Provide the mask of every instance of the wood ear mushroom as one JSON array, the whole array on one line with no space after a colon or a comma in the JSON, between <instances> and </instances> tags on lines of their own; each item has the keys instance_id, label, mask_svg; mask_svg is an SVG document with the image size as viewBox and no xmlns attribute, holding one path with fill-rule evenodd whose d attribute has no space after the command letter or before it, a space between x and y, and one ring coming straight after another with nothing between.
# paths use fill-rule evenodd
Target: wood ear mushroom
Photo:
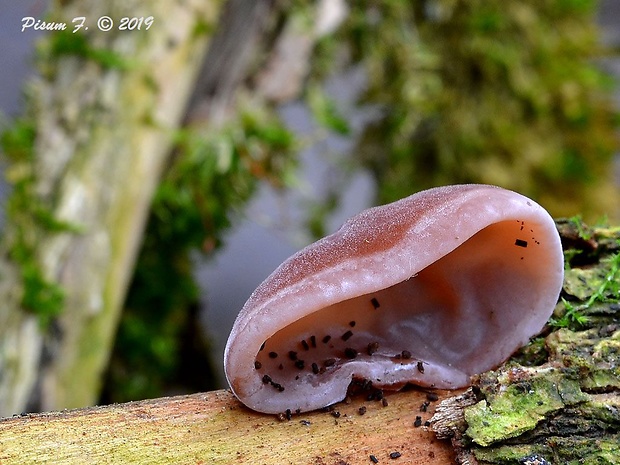
<instances>
[{"instance_id":1,"label":"wood ear mushroom","mask_svg":"<svg viewBox=\"0 0 620 465\"><path fill-rule=\"evenodd\" d=\"M343 400L353 379L369 380L377 387L397 389L407 383L445 389L461 388L469 384L470 376L496 367L541 330L553 311L563 282L563 252L553 219L539 204L517 193L488 185L457 185L430 189L384 206L369 209L348 220L337 232L314 243L287 259L255 290L239 314L231 332L224 354L225 374L234 393L247 406L260 412L309 411Z\"/></svg>"}]
</instances>

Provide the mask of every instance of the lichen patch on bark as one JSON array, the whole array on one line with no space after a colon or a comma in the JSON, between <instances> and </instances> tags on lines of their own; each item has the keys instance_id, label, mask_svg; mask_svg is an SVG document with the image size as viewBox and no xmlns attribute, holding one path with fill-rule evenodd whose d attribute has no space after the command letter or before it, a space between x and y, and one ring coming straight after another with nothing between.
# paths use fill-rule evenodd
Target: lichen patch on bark
<instances>
[{"instance_id":1,"label":"lichen patch on bark","mask_svg":"<svg viewBox=\"0 0 620 465\"><path fill-rule=\"evenodd\" d=\"M430 423L439 437L451 437L459 464L549 464L554 463L617 464L620 456L620 287L618 280L618 268L620 248L620 228L588 228L584 225L573 222L558 222L568 262L562 298L550 323L541 336L533 341L502 367L475 377L472 388L464 394L443 401ZM575 312L570 318L565 318L567 312Z\"/></svg>"}]
</instances>

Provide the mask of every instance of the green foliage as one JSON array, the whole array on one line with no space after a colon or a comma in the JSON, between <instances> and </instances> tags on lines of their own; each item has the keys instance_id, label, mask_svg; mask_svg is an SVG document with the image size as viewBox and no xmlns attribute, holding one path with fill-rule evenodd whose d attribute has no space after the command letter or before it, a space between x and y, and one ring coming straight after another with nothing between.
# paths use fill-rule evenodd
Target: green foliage
<instances>
[{"instance_id":1,"label":"green foliage","mask_svg":"<svg viewBox=\"0 0 620 465\"><path fill-rule=\"evenodd\" d=\"M262 113L244 113L237 122L220 131L205 134L188 131L179 135L179 148L181 152L158 191L153 208L154 214L165 227L170 229L166 233L184 243L200 246L205 237L205 233L219 245L220 235L229 225L230 208L239 205L248 199L254 188L256 179L263 178L278 186L283 187L281 175L290 168L288 156L293 148L294 139L291 133L283 127L279 121Z\"/></svg>"},{"instance_id":2,"label":"green foliage","mask_svg":"<svg viewBox=\"0 0 620 465\"><path fill-rule=\"evenodd\" d=\"M591 239L592 233L586 228L581 215L577 215L569 218L569 222L574 226L578 233L578 236L582 239L587 240Z\"/></svg>"},{"instance_id":3,"label":"green foliage","mask_svg":"<svg viewBox=\"0 0 620 465\"><path fill-rule=\"evenodd\" d=\"M22 308L37 315L43 327L47 326L62 310L64 299L64 293L61 287L44 276L39 264L36 249L38 238L43 234L65 231L76 231L75 227L56 219L52 214L47 204L34 193L33 148L36 132L31 120L22 119L17 121L0 135L0 145L3 155L9 163L6 171L7 179L12 185L12 191L6 203L6 218L14 224L12 237L5 238L10 259L19 266L22 287Z\"/></svg>"},{"instance_id":4,"label":"green foliage","mask_svg":"<svg viewBox=\"0 0 620 465\"><path fill-rule=\"evenodd\" d=\"M321 86L315 84L308 87L306 93L306 101L316 121L323 126L337 134L344 135L349 134L350 130L348 122L338 111L333 100L328 97Z\"/></svg>"},{"instance_id":5,"label":"green foliage","mask_svg":"<svg viewBox=\"0 0 620 465\"><path fill-rule=\"evenodd\" d=\"M588 317L582 313L582 309L581 306L575 306L570 302L563 298L561 298L565 310L564 314L559 318L551 318L550 321L551 326L558 328L579 327L585 325L588 321Z\"/></svg>"},{"instance_id":6,"label":"green foliage","mask_svg":"<svg viewBox=\"0 0 620 465\"><path fill-rule=\"evenodd\" d=\"M602 260L600 265L605 270L603 278L598 285L585 302L579 304L575 304L563 298L561 299L564 307L564 311L559 318L551 318L550 323L553 327L564 328L578 328L584 326L589 322L589 318L585 313L597 303L607 303L620 301L620 253L616 253ZM583 274L580 278L585 281ZM618 244L620 247L620 240Z\"/></svg>"},{"instance_id":7,"label":"green foliage","mask_svg":"<svg viewBox=\"0 0 620 465\"><path fill-rule=\"evenodd\" d=\"M612 215L617 207L613 202L615 189L608 175L613 154L618 148L618 138L614 131L617 121L610 97L611 80L593 65L592 58L600 54L594 20L596 2L565 0L475 0L445 0L406 2L396 0L366 1L352 3L350 17L336 38L324 41L318 51L321 67L330 61L324 56L342 56L342 44L347 44L353 61L364 64L370 80L363 102L382 105L385 115L366 132L357 149L360 161L372 170L378 181L380 202L392 201L408 193L441 184L479 182L495 184L517 190L540 201L556 216L569 216L580 210L587 218L607 211Z\"/></svg>"},{"instance_id":8,"label":"green foliage","mask_svg":"<svg viewBox=\"0 0 620 465\"><path fill-rule=\"evenodd\" d=\"M245 204L253 192L259 179L267 180L277 187L283 187L294 166L295 139L274 114L263 108L257 107L241 113L237 119L218 131L186 129L179 132L174 160L159 187L154 200L150 219L118 334L107 381L105 400L117 402L162 395L166 388L182 380L194 390L214 389L205 342L199 338L199 330L188 337L188 328L196 327L198 289L193 279L191 253L199 250L208 254L221 245L223 236L230 225L230 214Z\"/></svg>"},{"instance_id":9,"label":"green foliage","mask_svg":"<svg viewBox=\"0 0 620 465\"><path fill-rule=\"evenodd\" d=\"M47 47L49 47L48 53L50 58L55 59L59 57L67 55L81 57L96 62L105 69L109 69L114 68L124 70L130 68L130 62L119 54L111 50L100 48L96 48L91 45L84 34L80 33L74 33L68 29L63 31L58 31L51 35Z\"/></svg>"}]
</instances>

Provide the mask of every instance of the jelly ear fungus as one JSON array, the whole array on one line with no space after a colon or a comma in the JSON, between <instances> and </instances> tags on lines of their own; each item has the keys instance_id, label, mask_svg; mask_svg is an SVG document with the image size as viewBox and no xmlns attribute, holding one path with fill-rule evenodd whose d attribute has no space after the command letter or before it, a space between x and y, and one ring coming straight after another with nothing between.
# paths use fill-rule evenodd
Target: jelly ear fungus
<instances>
[{"instance_id":1,"label":"jelly ear fungus","mask_svg":"<svg viewBox=\"0 0 620 465\"><path fill-rule=\"evenodd\" d=\"M457 185L430 189L384 206L369 209L348 220L337 232L314 243L287 259L255 290L239 314L231 332L224 354L225 373L233 391L246 406L265 413L315 410L343 399L352 380L366 380L376 387L397 389L408 382L427 387L454 389L468 385L471 375L496 367L542 328L555 307L563 278L563 254L554 221L540 205L517 193L488 185Z\"/></svg>"}]
</instances>

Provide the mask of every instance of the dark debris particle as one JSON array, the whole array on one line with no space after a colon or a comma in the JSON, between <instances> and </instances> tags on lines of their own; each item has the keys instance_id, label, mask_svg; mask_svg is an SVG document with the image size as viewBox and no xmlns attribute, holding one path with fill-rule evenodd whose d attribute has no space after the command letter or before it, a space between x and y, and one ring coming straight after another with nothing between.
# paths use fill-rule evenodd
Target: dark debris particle
<instances>
[{"instance_id":1,"label":"dark debris particle","mask_svg":"<svg viewBox=\"0 0 620 465\"><path fill-rule=\"evenodd\" d=\"M310 426L311 424L312 423L308 420L302 419L304 420L300 420L300 424L304 426Z\"/></svg>"},{"instance_id":2,"label":"dark debris particle","mask_svg":"<svg viewBox=\"0 0 620 465\"><path fill-rule=\"evenodd\" d=\"M342 340L345 341L346 341L352 337L353 335L352 331L348 330L350 331L346 331L341 337Z\"/></svg>"},{"instance_id":3,"label":"dark debris particle","mask_svg":"<svg viewBox=\"0 0 620 465\"><path fill-rule=\"evenodd\" d=\"M285 414L287 420L290 421L292 417L292 413L290 409L286 409Z\"/></svg>"},{"instance_id":4,"label":"dark debris particle","mask_svg":"<svg viewBox=\"0 0 620 465\"><path fill-rule=\"evenodd\" d=\"M330 341L331 337L330 335L327 335L323 337L322 342L326 344Z\"/></svg>"},{"instance_id":5,"label":"dark debris particle","mask_svg":"<svg viewBox=\"0 0 620 465\"><path fill-rule=\"evenodd\" d=\"M339 418L341 415L339 411L335 410L333 411L331 411L330 414L335 418Z\"/></svg>"},{"instance_id":6,"label":"dark debris particle","mask_svg":"<svg viewBox=\"0 0 620 465\"><path fill-rule=\"evenodd\" d=\"M313 348L315 348L317 347L316 342L316 336L312 335L310 338L310 343Z\"/></svg>"},{"instance_id":7,"label":"dark debris particle","mask_svg":"<svg viewBox=\"0 0 620 465\"><path fill-rule=\"evenodd\" d=\"M367 408L366 406L363 406L359 407L358 411L359 415L363 415L367 412Z\"/></svg>"},{"instance_id":8,"label":"dark debris particle","mask_svg":"<svg viewBox=\"0 0 620 465\"><path fill-rule=\"evenodd\" d=\"M524 240L518 239L516 239L515 244L515 245L520 247L527 248L528 244L528 242Z\"/></svg>"},{"instance_id":9,"label":"dark debris particle","mask_svg":"<svg viewBox=\"0 0 620 465\"><path fill-rule=\"evenodd\" d=\"M354 359L356 358L358 354L357 350L353 349L354 348L346 347L344 351L345 356L349 359Z\"/></svg>"},{"instance_id":10,"label":"dark debris particle","mask_svg":"<svg viewBox=\"0 0 620 465\"><path fill-rule=\"evenodd\" d=\"M376 464L380 462L379 461L376 457L375 455L371 454L369 457L372 463Z\"/></svg>"},{"instance_id":11,"label":"dark debris particle","mask_svg":"<svg viewBox=\"0 0 620 465\"><path fill-rule=\"evenodd\" d=\"M336 364L336 359L332 358L328 359L326 359L323 363L324 366L326 367L330 367Z\"/></svg>"},{"instance_id":12,"label":"dark debris particle","mask_svg":"<svg viewBox=\"0 0 620 465\"><path fill-rule=\"evenodd\" d=\"M353 319L352 321L349 322L349 326L351 327L355 327L356 323Z\"/></svg>"},{"instance_id":13,"label":"dark debris particle","mask_svg":"<svg viewBox=\"0 0 620 465\"><path fill-rule=\"evenodd\" d=\"M311 366L312 370L314 374L319 374L319 370L320 371L318 366L317 363L313 362Z\"/></svg>"},{"instance_id":14,"label":"dark debris particle","mask_svg":"<svg viewBox=\"0 0 620 465\"><path fill-rule=\"evenodd\" d=\"M303 360L298 360L295 362L295 366L299 369L301 370L305 368L305 361Z\"/></svg>"},{"instance_id":15,"label":"dark debris particle","mask_svg":"<svg viewBox=\"0 0 620 465\"><path fill-rule=\"evenodd\" d=\"M418 361L417 364L417 368L419 372L423 374L424 372L424 365L422 361Z\"/></svg>"},{"instance_id":16,"label":"dark debris particle","mask_svg":"<svg viewBox=\"0 0 620 465\"><path fill-rule=\"evenodd\" d=\"M422 420L421 416L416 416L415 420L413 424L414 427L420 427L422 424Z\"/></svg>"},{"instance_id":17,"label":"dark debris particle","mask_svg":"<svg viewBox=\"0 0 620 465\"><path fill-rule=\"evenodd\" d=\"M267 384L271 382L272 380L270 376L266 374L262 377L262 382L265 384Z\"/></svg>"},{"instance_id":18,"label":"dark debris particle","mask_svg":"<svg viewBox=\"0 0 620 465\"><path fill-rule=\"evenodd\" d=\"M381 401L383 407L387 407L389 404L387 398L384 397Z\"/></svg>"},{"instance_id":19,"label":"dark debris particle","mask_svg":"<svg viewBox=\"0 0 620 465\"><path fill-rule=\"evenodd\" d=\"M439 398L437 394L432 392L430 392L426 394L426 397L429 401L434 402L438 400Z\"/></svg>"},{"instance_id":20,"label":"dark debris particle","mask_svg":"<svg viewBox=\"0 0 620 465\"><path fill-rule=\"evenodd\" d=\"M295 351L289 351L288 354L289 358L293 361L296 361L297 359L297 352Z\"/></svg>"},{"instance_id":21,"label":"dark debris particle","mask_svg":"<svg viewBox=\"0 0 620 465\"><path fill-rule=\"evenodd\" d=\"M396 459L400 457L401 457L401 453L397 451L394 451L389 454L390 459Z\"/></svg>"},{"instance_id":22,"label":"dark debris particle","mask_svg":"<svg viewBox=\"0 0 620 465\"><path fill-rule=\"evenodd\" d=\"M430 401L425 401L421 404L420 409L420 411L423 412L427 412L427 410L430 404Z\"/></svg>"},{"instance_id":23,"label":"dark debris particle","mask_svg":"<svg viewBox=\"0 0 620 465\"><path fill-rule=\"evenodd\" d=\"M373 304L374 309L377 309L381 306L376 298L372 298L371 300L372 306Z\"/></svg>"},{"instance_id":24,"label":"dark debris particle","mask_svg":"<svg viewBox=\"0 0 620 465\"><path fill-rule=\"evenodd\" d=\"M407 350L403 350L401 353L402 358L405 359L410 359L412 355L410 354L412 353Z\"/></svg>"},{"instance_id":25,"label":"dark debris particle","mask_svg":"<svg viewBox=\"0 0 620 465\"><path fill-rule=\"evenodd\" d=\"M372 342L368 344L367 349L367 354L370 356L377 352L379 348L379 343L377 342Z\"/></svg>"},{"instance_id":26,"label":"dark debris particle","mask_svg":"<svg viewBox=\"0 0 620 465\"><path fill-rule=\"evenodd\" d=\"M262 365L260 361L255 361L254 364L255 369L258 370L262 368Z\"/></svg>"},{"instance_id":27,"label":"dark debris particle","mask_svg":"<svg viewBox=\"0 0 620 465\"><path fill-rule=\"evenodd\" d=\"M272 351L273 352L269 352L268 356L270 356L268 357L274 359L278 357L278 354L277 353Z\"/></svg>"},{"instance_id":28,"label":"dark debris particle","mask_svg":"<svg viewBox=\"0 0 620 465\"><path fill-rule=\"evenodd\" d=\"M301 344L304 350L309 350L310 348L310 347L307 341L302 339Z\"/></svg>"},{"instance_id":29,"label":"dark debris particle","mask_svg":"<svg viewBox=\"0 0 620 465\"><path fill-rule=\"evenodd\" d=\"M427 419L424 423L425 428L426 427L430 427L431 426L431 422L428 420Z\"/></svg>"}]
</instances>

